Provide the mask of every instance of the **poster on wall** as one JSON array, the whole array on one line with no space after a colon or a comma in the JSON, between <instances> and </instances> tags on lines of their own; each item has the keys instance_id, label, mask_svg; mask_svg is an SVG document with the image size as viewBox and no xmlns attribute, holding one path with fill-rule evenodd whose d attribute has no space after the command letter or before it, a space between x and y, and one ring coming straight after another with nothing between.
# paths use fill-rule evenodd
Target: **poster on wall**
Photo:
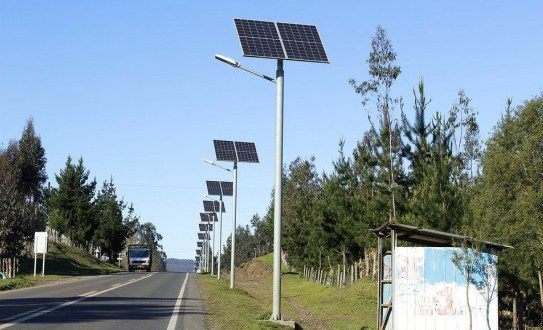
<instances>
[{"instance_id":1,"label":"poster on wall","mask_svg":"<svg viewBox=\"0 0 543 330\"><path fill-rule=\"evenodd\" d=\"M476 253L470 249L442 247L396 247L395 252L395 285L393 315L394 329L425 329L462 330L467 329L471 318L472 329L498 329L497 255L484 252Z\"/></svg>"}]
</instances>

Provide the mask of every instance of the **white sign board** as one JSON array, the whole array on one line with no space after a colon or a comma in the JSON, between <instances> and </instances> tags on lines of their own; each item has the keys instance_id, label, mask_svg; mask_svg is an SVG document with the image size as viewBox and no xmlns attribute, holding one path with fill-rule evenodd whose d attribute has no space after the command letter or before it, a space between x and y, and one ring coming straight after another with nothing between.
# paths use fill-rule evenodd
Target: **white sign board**
<instances>
[{"instance_id":1,"label":"white sign board","mask_svg":"<svg viewBox=\"0 0 543 330\"><path fill-rule=\"evenodd\" d=\"M46 254L47 252L47 232L35 232L34 247L34 253L36 254L40 253L42 254Z\"/></svg>"}]
</instances>

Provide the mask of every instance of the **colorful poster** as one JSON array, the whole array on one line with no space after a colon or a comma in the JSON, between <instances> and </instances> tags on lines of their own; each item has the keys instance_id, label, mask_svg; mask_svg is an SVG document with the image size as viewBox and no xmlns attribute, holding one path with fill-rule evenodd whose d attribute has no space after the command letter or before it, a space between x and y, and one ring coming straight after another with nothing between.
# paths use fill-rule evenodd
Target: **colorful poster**
<instances>
[{"instance_id":1,"label":"colorful poster","mask_svg":"<svg viewBox=\"0 0 543 330\"><path fill-rule=\"evenodd\" d=\"M486 252L476 253L472 249L452 248L408 247L397 247L395 253L395 281L393 316L394 329L436 329L467 330L471 312L472 329L498 329L497 268L497 256Z\"/></svg>"}]
</instances>

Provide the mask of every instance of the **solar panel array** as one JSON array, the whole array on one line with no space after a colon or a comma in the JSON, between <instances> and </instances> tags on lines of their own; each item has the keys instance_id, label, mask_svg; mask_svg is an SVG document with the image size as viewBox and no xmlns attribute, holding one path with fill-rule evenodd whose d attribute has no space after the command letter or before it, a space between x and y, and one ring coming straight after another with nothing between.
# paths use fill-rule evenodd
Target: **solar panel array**
<instances>
[{"instance_id":1,"label":"solar panel array","mask_svg":"<svg viewBox=\"0 0 543 330\"><path fill-rule=\"evenodd\" d=\"M279 23L263 21L240 19L234 20L244 55L244 56L314 62L329 63L327 56L316 26L308 25L285 23Z\"/></svg>"},{"instance_id":2,"label":"solar panel array","mask_svg":"<svg viewBox=\"0 0 543 330\"><path fill-rule=\"evenodd\" d=\"M209 225L205 223L199 223L199 230L203 232L204 231L213 231L213 224L209 224Z\"/></svg>"},{"instance_id":3,"label":"solar panel array","mask_svg":"<svg viewBox=\"0 0 543 330\"><path fill-rule=\"evenodd\" d=\"M200 213L200 220L203 222L214 222L218 221L218 218L215 212L207 212L203 213Z\"/></svg>"},{"instance_id":4,"label":"solar panel array","mask_svg":"<svg viewBox=\"0 0 543 330\"><path fill-rule=\"evenodd\" d=\"M198 233L198 239L202 240L206 239L206 237L205 233ZM210 239L210 235L208 233L207 238L208 241Z\"/></svg>"},{"instance_id":5,"label":"solar panel array","mask_svg":"<svg viewBox=\"0 0 543 330\"><path fill-rule=\"evenodd\" d=\"M220 212L220 209L219 204L221 204L219 201L214 201L204 200L203 202L204 206L204 210L207 212ZM225 211L224 201L223 203L222 201L222 212L224 213Z\"/></svg>"},{"instance_id":6,"label":"solar panel array","mask_svg":"<svg viewBox=\"0 0 543 330\"><path fill-rule=\"evenodd\" d=\"M219 181L206 181L207 188L208 192L208 195L223 196L232 196L233 194L233 183L231 182Z\"/></svg>"},{"instance_id":7,"label":"solar panel array","mask_svg":"<svg viewBox=\"0 0 543 330\"><path fill-rule=\"evenodd\" d=\"M222 140L214 140L214 146L217 160L222 161L243 162L258 163L259 161L257 153L255 144L251 142L228 141Z\"/></svg>"}]
</instances>

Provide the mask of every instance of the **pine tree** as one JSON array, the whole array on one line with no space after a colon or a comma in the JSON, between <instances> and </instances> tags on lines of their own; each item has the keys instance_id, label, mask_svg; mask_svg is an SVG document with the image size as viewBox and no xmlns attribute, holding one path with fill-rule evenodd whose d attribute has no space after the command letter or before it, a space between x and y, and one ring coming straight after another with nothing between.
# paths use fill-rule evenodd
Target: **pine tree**
<instances>
[{"instance_id":1,"label":"pine tree","mask_svg":"<svg viewBox=\"0 0 543 330\"><path fill-rule=\"evenodd\" d=\"M51 202L51 212L50 223L51 227L57 230L62 234L66 233L73 242L82 246L86 246L91 242L98 224L95 212L94 203L94 196L96 184L96 180L89 180L89 172L85 167L81 157L76 165L72 163L72 159L69 155L66 162L65 167L56 177L58 187L52 189Z\"/></svg>"}]
</instances>

